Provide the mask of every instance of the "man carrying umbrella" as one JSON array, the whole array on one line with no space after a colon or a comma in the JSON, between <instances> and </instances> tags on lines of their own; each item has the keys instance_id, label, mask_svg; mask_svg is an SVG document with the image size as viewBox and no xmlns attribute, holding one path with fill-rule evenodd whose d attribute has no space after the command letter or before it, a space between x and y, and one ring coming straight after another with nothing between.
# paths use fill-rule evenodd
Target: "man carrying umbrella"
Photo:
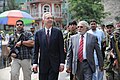
<instances>
[{"instance_id":1,"label":"man carrying umbrella","mask_svg":"<svg viewBox=\"0 0 120 80\"><path fill-rule=\"evenodd\" d=\"M31 60L32 48L34 44L33 37L31 33L27 31L24 30L24 22L22 20L18 20L17 22L16 20L16 30L13 36L10 37L9 41L8 46L12 52L11 51L11 56L13 59L13 61L11 67L11 80L18 80L19 78L19 74L20 68L22 68L24 77L24 80L31 80Z\"/></svg>"}]
</instances>

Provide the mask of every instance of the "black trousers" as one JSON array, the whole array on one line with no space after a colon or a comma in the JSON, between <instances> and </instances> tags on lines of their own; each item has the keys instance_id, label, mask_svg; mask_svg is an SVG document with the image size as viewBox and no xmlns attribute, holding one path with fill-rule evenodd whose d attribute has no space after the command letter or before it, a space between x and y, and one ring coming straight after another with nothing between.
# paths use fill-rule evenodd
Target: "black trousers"
<instances>
[{"instance_id":1,"label":"black trousers","mask_svg":"<svg viewBox=\"0 0 120 80\"><path fill-rule=\"evenodd\" d=\"M48 73L39 73L39 80L58 80L58 78L59 72L56 72L50 67L48 71Z\"/></svg>"},{"instance_id":2,"label":"black trousers","mask_svg":"<svg viewBox=\"0 0 120 80\"><path fill-rule=\"evenodd\" d=\"M49 73L39 73L39 80L58 80L58 74L60 73L56 73L51 70L50 69Z\"/></svg>"},{"instance_id":3,"label":"black trousers","mask_svg":"<svg viewBox=\"0 0 120 80\"><path fill-rule=\"evenodd\" d=\"M71 73L73 72L70 72L70 80L73 80L73 76L75 76Z\"/></svg>"}]
</instances>

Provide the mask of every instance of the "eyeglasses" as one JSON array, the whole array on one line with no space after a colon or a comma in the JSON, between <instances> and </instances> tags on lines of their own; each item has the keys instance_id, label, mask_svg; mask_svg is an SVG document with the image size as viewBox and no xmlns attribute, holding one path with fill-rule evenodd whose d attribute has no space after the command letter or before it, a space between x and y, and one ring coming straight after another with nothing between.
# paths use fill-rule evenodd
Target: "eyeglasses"
<instances>
[{"instance_id":1,"label":"eyeglasses","mask_svg":"<svg viewBox=\"0 0 120 80\"><path fill-rule=\"evenodd\" d=\"M78 28L83 28L83 26L78 26Z\"/></svg>"},{"instance_id":2,"label":"eyeglasses","mask_svg":"<svg viewBox=\"0 0 120 80\"><path fill-rule=\"evenodd\" d=\"M23 24L15 24L18 26L23 26Z\"/></svg>"}]
</instances>

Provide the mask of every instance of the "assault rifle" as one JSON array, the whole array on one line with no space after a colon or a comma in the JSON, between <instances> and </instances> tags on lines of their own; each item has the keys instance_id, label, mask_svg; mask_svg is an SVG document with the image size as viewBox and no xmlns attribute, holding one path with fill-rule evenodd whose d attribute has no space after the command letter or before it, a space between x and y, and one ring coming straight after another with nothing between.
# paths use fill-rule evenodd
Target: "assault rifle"
<instances>
[{"instance_id":1,"label":"assault rifle","mask_svg":"<svg viewBox=\"0 0 120 80\"><path fill-rule=\"evenodd\" d=\"M20 42L18 41L23 40L24 34L22 33L14 44L10 50L10 52L8 56L8 59L10 57L12 53L15 53L17 55L19 52L18 48L15 46L17 42Z\"/></svg>"}]
</instances>

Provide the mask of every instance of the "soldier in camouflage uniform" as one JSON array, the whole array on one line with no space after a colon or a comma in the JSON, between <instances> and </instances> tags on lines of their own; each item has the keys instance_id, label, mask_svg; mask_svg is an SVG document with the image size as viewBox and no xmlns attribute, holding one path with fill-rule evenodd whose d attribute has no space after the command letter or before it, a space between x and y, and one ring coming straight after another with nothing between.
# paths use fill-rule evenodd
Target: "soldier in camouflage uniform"
<instances>
[{"instance_id":1,"label":"soldier in camouflage uniform","mask_svg":"<svg viewBox=\"0 0 120 80\"><path fill-rule=\"evenodd\" d=\"M105 28L106 32L106 46L105 57L104 64L105 62L104 66L106 70L106 76L107 80L113 80L113 71L111 69L111 62L113 61L111 57L110 59L110 51L111 53L110 44L110 37L112 36L114 29L114 28L113 24L108 24L108 26L107 24Z\"/></svg>"},{"instance_id":2,"label":"soldier in camouflage uniform","mask_svg":"<svg viewBox=\"0 0 120 80\"><path fill-rule=\"evenodd\" d=\"M66 54L67 52L67 51L69 43L70 36L71 36L77 33L76 31L76 27L77 25L76 21L72 21L74 22L70 22L68 26L69 31L68 29L68 31L63 33L64 40L65 44L64 43L65 49Z\"/></svg>"},{"instance_id":3,"label":"soldier in camouflage uniform","mask_svg":"<svg viewBox=\"0 0 120 80\"><path fill-rule=\"evenodd\" d=\"M111 48L110 58L112 59L111 64L111 69L113 72L113 80L120 80L120 28L118 28L114 30L113 36L110 37L110 50ZM108 79L111 80L111 79L112 78Z\"/></svg>"},{"instance_id":4,"label":"soldier in camouflage uniform","mask_svg":"<svg viewBox=\"0 0 120 80\"><path fill-rule=\"evenodd\" d=\"M66 52L67 46L67 36L69 32L69 25L64 27L66 28L65 29L63 33L64 43L64 50L65 54L67 54L67 50ZM65 58L66 58L66 57L65 56Z\"/></svg>"},{"instance_id":5,"label":"soldier in camouflage uniform","mask_svg":"<svg viewBox=\"0 0 120 80\"><path fill-rule=\"evenodd\" d=\"M64 44L65 48L65 52L67 53L69 44L69 40L72 35L77 34L77 30L76 32L77 26L76 28L77 24L76 21L72 21L74 22L70 22L68 28L69 26L69 32L68 33L64 35L64 39L65 45ZM73 75L71 71L70 76L70 80L73 80ZM72 66L72 65L71 64L71 66Z\"/></svg>"}]
</instances>

